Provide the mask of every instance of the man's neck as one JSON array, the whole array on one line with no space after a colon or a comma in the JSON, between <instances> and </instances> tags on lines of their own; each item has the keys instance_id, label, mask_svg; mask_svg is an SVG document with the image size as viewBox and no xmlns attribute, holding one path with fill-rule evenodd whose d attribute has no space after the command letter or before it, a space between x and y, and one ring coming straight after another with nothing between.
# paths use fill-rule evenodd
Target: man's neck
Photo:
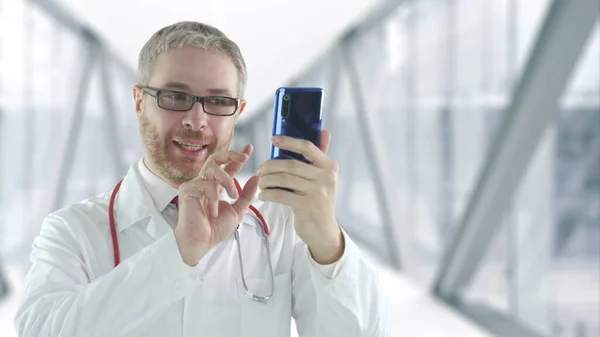
<instances>
[{"instance_id":1,"label":"man's neck","mask_svg":"<svg viewBox=\"0 0 600 337\"><path fill-rule=\"evenodd\" d=\"M172 181L163 176L156 167L156 166L152 160L147 157L147 155L144 155L143 159L142 157L142 162L145 167L153 174L170 185L177 189L178 189L180 184L175 183Z\"/></svg>"}]
</instances>

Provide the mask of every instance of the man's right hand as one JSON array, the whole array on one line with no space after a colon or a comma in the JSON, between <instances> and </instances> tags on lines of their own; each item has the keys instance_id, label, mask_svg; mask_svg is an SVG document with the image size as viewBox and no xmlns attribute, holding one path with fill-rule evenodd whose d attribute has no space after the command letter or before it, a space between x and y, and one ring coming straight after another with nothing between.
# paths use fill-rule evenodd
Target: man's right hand
<instances>
[{"instance_id":1,"label":"man's right hand","mask_svg":"<svg viewBox=\"0 0 600 337\"><path fill-rule=\"evenodd\" d=\"M208 157L197 178L180 185L179 190L179 212L175 235L183 261L190 266L195 266L210 249L228 237L242 220L244 213L253 199L258 187L258 177L254 176L250 178L239 196L233 179L248 159L252 152L252 146L248 143L241 152L229 150L212 154ZM238 200L232 204L218 199L223 187L231 197Z\"/></svg>"}]
</instances>

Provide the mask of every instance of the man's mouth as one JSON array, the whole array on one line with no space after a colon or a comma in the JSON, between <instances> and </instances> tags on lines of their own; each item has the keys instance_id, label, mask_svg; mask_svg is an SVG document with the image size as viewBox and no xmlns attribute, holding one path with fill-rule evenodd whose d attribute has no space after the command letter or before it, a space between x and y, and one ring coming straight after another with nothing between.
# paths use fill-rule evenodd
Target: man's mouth
<instances>
[{"instance_id":1,"label":"man's mouth","mask_svg":"<svg viewBox=\"0 0 600 337\"><path fill-rule=\"evenodd\" d=\"M198 151L208 146L207 144L203 145L199 144L192 144L180 141L174 141L176 144L186 149L193 151Z\"/></svg>"}]
</instances>

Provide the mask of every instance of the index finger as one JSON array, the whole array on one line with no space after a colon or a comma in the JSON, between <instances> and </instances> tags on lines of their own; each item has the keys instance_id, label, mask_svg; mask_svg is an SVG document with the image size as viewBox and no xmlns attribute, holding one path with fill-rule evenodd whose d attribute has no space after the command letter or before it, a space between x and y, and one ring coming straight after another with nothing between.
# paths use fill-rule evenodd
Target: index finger
<instances>
[{"instance_id":1,"label":"index finger","mask_svg":"<svg viewBox=\"0 0 600 337\"><path fill-rule=\"evenodd\" d=\"M235 176L240 170L245 163L245 161L241 162L231 162L227 164L224 168L225 172L226 172L231 176ZM242 153L247 154L249 159L249 157L253 151L253 146L250 144L248 144L243 148Z\"/></svg>"},{"instance_id":2,"label":"index finger","mask_svg":"<svg viewBox=\"0 0 600 337\"><path fill-rule=\"evenodd\" d=\"M307 140L280 135L273 136L273 144L281 149L282 149L298 153L303 155L305 159L312 163L314 166L321 167L327 167L331 161L327 154L320 149L313 143Z\"/></svg>"},{"instance_id":3,"label":"index finger","mask_svg":"<svg viewBox=\"0 0 600 337\"><path fill-rule=\"evenodd\" d=\"M212 161L219 165L226 164L230 162L236 162L243 163L249 158L248 154L231 150L227 150L229 151L224 151L215 153L211 155L208 159L208 161Z\"/></svg>"}]
</instances>

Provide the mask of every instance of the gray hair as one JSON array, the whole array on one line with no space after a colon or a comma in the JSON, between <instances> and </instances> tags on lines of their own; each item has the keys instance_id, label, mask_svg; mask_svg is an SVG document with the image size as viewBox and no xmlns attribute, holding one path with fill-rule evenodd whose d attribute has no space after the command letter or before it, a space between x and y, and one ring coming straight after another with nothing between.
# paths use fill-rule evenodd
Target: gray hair
<instances>
[{"instance_id":1,"label":"gray hair","mask_svg":"<svg viewBox=\"0 0 600 337\"><path fill-rule=\"evenodd\" d=\"M220 30L212 26L198 22L186 21L182 21L162 28L153 35L146 43L141 50L138 61L138 83L141 85L148 85L154 61L161 53L170 49L183 47L189 45L204 49L213 49L224 53L231 59L238 71L238 97L243 98L244 96L247 79L246 65L238 45L230 39Z\"/></svg>"}]
</instances>

